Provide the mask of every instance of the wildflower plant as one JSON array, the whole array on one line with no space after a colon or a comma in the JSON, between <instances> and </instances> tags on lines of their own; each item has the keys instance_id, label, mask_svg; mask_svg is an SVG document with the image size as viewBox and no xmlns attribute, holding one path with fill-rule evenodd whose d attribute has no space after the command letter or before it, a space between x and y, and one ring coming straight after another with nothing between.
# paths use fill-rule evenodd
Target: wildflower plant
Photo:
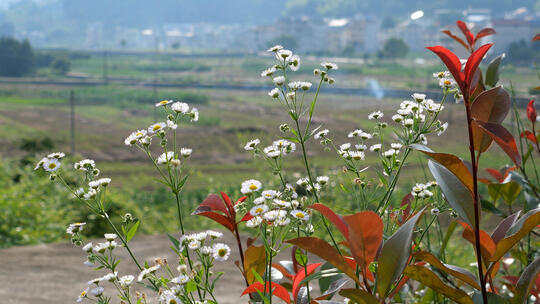
<instances>
[{"instance_id":1,"label":"wildflower plant","mask_svg":"<svg viewBox=\"0 0 540 304\"><path fill-rule=\"evenodd\" d=\"M457 24L466 40L444 31L471 53L463 65L456 55L442 46L427 47L441 59L449 70L433 74L442 91L442 99L436 102L423 93L414 93L390 114L377 110L358 121L371 120L373 127L349 130L346 139L335 139L331 130L312 124L320 92L325 86L335 84L333 74L339 66L325 61L313 71L315 82L292 79L301 66L301 57L278 45L267 50L275 57L275 63L260 74L275 86L268 94L288 114L289 120L279 125L280 136L272 140L252 139L243 148L268 167L276 180L262 181L251 178L237 186L242 196L234 201L224 192L209 195L191 214L208 218L224 227L235 238L239 256L235 262L247 286L241 296L248 295L250 303L272 303L277 298L287 303L331 303L337 293L351 303L449 303L522 303L538 301L539 292L540 252L537 248L538 234L534 231L540 224L539 180L533 155L539 154L534 100L527 105L527 115L531 128L526 130L514 103L514 111L520 136L519 148L512 134L502 124L510 109L510 96L502 86L497 85L500 56L489 64L484 77L479 65L492 44L479 45L482 37L494 34L493 29L484 29L474 35L462 21ZM184 103L165 100L154 105L164 110L167 119L135 132L126 137L125 144L139 149L147 156L175 199L181 238L169 236L178 259L172 266L165 259L157 259L152 266L138 261L128 245L141 222L126 214L119 229L109 218L106 191L112 180L98 177L100 171L92 160L83 160L75 164L85 183L84 189L76 190L63 179L62 153L52 153L35 166L50 173L51 180L58 180L100 217L105 218L115 233L105 233L105 241L96 245L84 242L81 232L86 223L74 223L67 228L73 243L81 247L88 257L85 264L108 272L91 282L77 299L106 303L111 301L104 288L112 284L120 300L129 303L147 303L146 295L132 289L135 280L156 293L160 303L217 303L213 288L222 274L212 272L213 264L231 259L231 247L217 241L224 234L213 231L186 234L180 194L188 177L186 165L193 150L178 147L176 132L180 120L197 121L199 113ZM315 169L307 151L319 143L327 150L334 151L337 159L343 166L343 175L357 186L343 191L354 191L359 203L351 214L340 215L328 206L327 190L335 185L333 178ZM443 136L449 125L439 117L449 97L464 103L469 155L467 162L454 154L436 152L427 146L431 136ZM403 197L395 197L398 183L412 153L428 156L427 168L434 178L416 182ZM473 246L476 262L468 266L450 264L447 250L456 229L462 229L461 237ZM485 168L491 178L481 177L479 161L494 141L506 153L513 165L499 170ZM124 247L141 272L135 275L119 275L116 254L118 247ZM298 154L304 166L300 175L291 175L287 167L291 154ZM486 233L482 220L486 213L493 219L501 218L493 233ZM289 250L291 260L278 260L278 253ZM375 160L375 166L365 166L367 157ZM242 239L241 230L250 231L250 238ZM483 195L479 190L483 183L488 195ZM159 142L158 149L150 149L153 142ZM318 256L322 262L313 263L313 256ZM318 283L320 293L315 293L314 282ZM375 177L363 174L369 170ZM536 179L530 178L532 170Z\"/></svg>"}]
</instances>

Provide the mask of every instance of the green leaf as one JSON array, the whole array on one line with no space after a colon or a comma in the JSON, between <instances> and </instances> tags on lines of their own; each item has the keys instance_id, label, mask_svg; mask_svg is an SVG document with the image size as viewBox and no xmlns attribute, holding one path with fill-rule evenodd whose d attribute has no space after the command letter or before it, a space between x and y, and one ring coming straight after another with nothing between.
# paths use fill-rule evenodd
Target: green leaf
<instances>
[{"instance_id":1,"label":"green leaf","mask_svg":"<svg viewBox=\"0 0 540 304\"><path fill-rule=\"evenodd\" d=\"M410 265L405 269L404 274L408 276L409 278L417 281L442 294L452 300L458 303L467 304L473 304L472 300L465 292L461 290L447 285L443 283L439 277L432 271L427 268L420 266L414 265Z\"/></svg>"},{"instance_id":2,"label":"green leaf","mask_svg":"<svg viewBox=\"0 0 540 304\"><path fill-rule=\"evenodd\" d=\"M514 299L513 297L513 302L517 304L526 303L526 301L533 284L534 284L537 276L540 271L540 258L538 258L527 266L521 275L516 285L516 291Z\"/></svg>"},{"instance_id":3,"label":"green leaf","mask_svg":"<svg viewBox=\"0 0 540 304\"><path fill-rule=\"evenodd\" d=\"M480 286L476 278L473 274L468 271L457 266L442 263L439 259L430 253L425 251L419 251L413 255L416 259L424 261L430 264L431 266L436 268L451 275L456 278L468 284L475 289L480 290Z\"/></svg>"},{"instance_id":4,"label":"green leaf","mask_svg":"<svg viewBox=\"0 0 540 304\"><path fill-rule=\"evenodd\" d=\"M425 207L406 222L384 243L378 260L377 279L377 291L381 297L385 297L391 286L401 275L407 264L411 251L411 246L414 229L418 221L422 215L425 209Z\"/></svg>"},{"instance_id":5,"label":"green leaf","mask_svg":"<svg viewBox=\"0 0 540 304\"><path fill-rule=\"evenodd\" d=\"M180 250L180 244L179 240L172 236L173 235L168 234L167 235L169 239L173 245L177 250Z\"/></svg>"},{"instance_id":6,"label":"green leaf","mask_svg":"<svg viewBox=\"0 0 540 304\"><path fill-rule=\"evenodd\" d=\"M497 262L501 258L515 245L533 229L540 224L540 207L539 209L535 209L528 212L522 217L512 226L507 234L509 236L501 240L497 243L495 251L489 260L492 262Z\"/></svg>"},{"instance_id":7,"label":"green leaf","mask_svg":"<svg viewBox=\"0 0 540 304\"><path fill-rule=\"evenodd\" d=\"M126 242L129 242L135 235L139 226L140 222L141 221L137 220L134 225L130 228L126 235Z\"/></svg>"},{"instance_id":8,"label":"green leaf","mask_svg":"<svg viewBox=\"0 0 540 304\"><path fill-rule=\"evenodd\" d=\"M499 79L499 67L502 60L505 56L505 54L503 53L492 60L488 65L486 72L485 80L485 84L491 87L495 87Z\"/></svg>"},{"instance_id":9,"label":"green leaf","mask_svg":"<svg viewBox=\"0 0 540 304\"><path fill-rule=\"evenodd\" d=\"M379 302L375 296L363 290L357 289L343 289L338 293L341 295L349 299L352 303L361 304L378 304Z\"/></svg>"},{"instance_id":10,"label":"green leaf","mask_svg":"<svg viewBox=\"0 0 540 304\"><path fill-rule=\"evenodd\" d=\"M504 201L507 205L512 205L521 192L521 187L518 183L513 181L509 181L509 182L501 184L492 184L494 183L488 185L488 190L489 194L494 202L495 202L502 197Z\"/></svg>"},{"instance_id":11,"label":"green leaf","mask_svg":"<svg viewBox=\"0 0 540 304\"><path fill-rule=\"evenodd\" d=\"M433 176L439 185L447 200L450 205L466 223L474 227L474 208L472 194L468 189L453 173L443 166L436 162L429 160L428 162L428 166Z\"/></svg>"}]
</instances>

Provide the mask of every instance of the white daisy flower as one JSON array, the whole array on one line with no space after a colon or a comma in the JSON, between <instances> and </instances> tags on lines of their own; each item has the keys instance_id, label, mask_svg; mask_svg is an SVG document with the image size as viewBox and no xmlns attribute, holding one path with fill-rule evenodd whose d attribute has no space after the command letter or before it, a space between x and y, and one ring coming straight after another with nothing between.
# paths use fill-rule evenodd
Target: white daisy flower
<instances>
[{"instance_id":1,"label":"white daisy flower","mask_svg":"<svg viewBox=\"0 0 540 304\"><path fill-rule=\"evenodd\" d=\"M292 210L290 213L293 217L300 220L305 221L309 220L309 215L305 212L301 210Z\"/></svg>"},{"instance_id":2,"label":"white daisy flower","mask_svg":"<svg viewBox=\"0 0 540 304\"><path fill-rule=\"evenodd\" d=\"M281 86L283 85L285 81L285 77L281 76L279 76L274 78L273 77L273 81L277 86Z\"/></svg>"},{"instance_id":3,"label":"white daisy flower","mask_svg":"<svg viewBox=\"0 0 540 304\"><path fill-rule=\"evenodd\" d=\"M210 255L213 251L212 247L208 246L202 246L200 249L200 253L203 255Z\"/></svg>"},{"instance_id":4,"label":"white daisy flower","mask_svg":"<svg viewBox=\"0 0 540 304\"><path fill-rule=\"evenodd\" d=\"M163 153L159 156L157 160L157 164L165 164L171 161L174 157L174 152L170 151L165 154L166 153Z\"/></svg>"},{"instance_id":5,"label":"white daisy flower","mask_svg":"<svg viewBox=\"0 0 540 304\"><path fill-rule=\"evenodd\" d=\"M363 140L367 140L372 138L374 136L371 134L366 132L362 132L360 135L361 139Z\"/></svg>"},{"instance_id":6,"label":"white daisy flower","mask_svg":"<svg viewBox=\"0 0 540 304\"><path fill-rule=\"evenodd\" d=\"M426 94L415 93L413 94L412 95L413 100L419 103L421 103L425 100L426 96Z\"/></svg>"},{"instance_id":7,"label":"white daisy flower","mask_svg":"<svg viewBox=\"0 0 540 304\"><path fill-rule=\"evenodd\" d=\"M447 71L443 71L441 72L433 73L433 77L437 79L449 78L450 77L450 73Z\"/></svg>"},{"instance_id":8,"label":"white daisy flower","mask_svg":"<svg viewBox=\"0 0 540 304\"><path fill-rule=\"evenodd\" d=\"M111 181L111 178L102 178L96 181L100 182L98 183L101 185L105 187L109 185Z\"/></svg>"},{"instance_id":9,"label":"white daisy flower","mask_svg":"<svg viewBox=\"0 0 540 304\"><path fill-rule=\"evenodd\" d=\"M55 172L59 169L61 165L57 158L48 158L42 165L45 171L50 172Z\"/></svg>"},{"instance_id":10,"label":"white daisy flower","mask_svg":"<svg viewBox=\"0 0 540 304\"><path fill-rule=\"evenodd\" d=\"M87 171L95 169L95 163L93 160L89 159L84 159L74 164L74 168L79 170L86 171Z\"/></svg>"},{"instance_id":11,"label":"white daisy flower","mask_svg":"<svg viewBox=\"0 0 540 304\"><path fill-rule=\"evenodd\" d=\"M112 233L107 233L105 234L104 235L104 236L107 241L111 241L115 240L118 236L116 234Z\"/></svg>"},{"instance_id":12,"label":"white daisy flower","mask_svg":"<svg viewBox=\"0 0 540 304\"><path fill-rule=\"evenodd\" d=\"M370 151L375 152L377 152L381 150L382 146L381 144L375 144L370 147Z\"/></svg>"},{"instance_id":13,"label":"white daisy flower","mask_svg":"<svg viewBox=\"0 0 540 304\"><path fill-rule=\"evenodd\" d=\"M278 98L280 94L280 92L278 88L275 88L273 89L267 94L273 98Z\"/></svg>"},{"instance_id":14,"label":"white daisy flower","mask_svg":"<svg viewBox=\"0 0 540 304\"><path fill-rule=\"evenodd\" d=\"M66 233L72 235L73 235L76 233L77 233L81 232L86 224L85 222L79 222L70 224L69 225L66 230Z\"/></svg>"},{"instance_id":15,"label":"white daisy flower","mask_svg":"<svg viewBox=\"0 0 540 304\"><path fill-rule=\"evenodd\" d=\"M391 143L391 148L398 150L402 148L402 144L398 143Z\"/></svg>"},{"instance_id":16,"label":"white daisy flower","mask_svg":"<svg viewBox=\"0 0 540 304\"><path fill-rule=\"evenodd\" d=\"M187 284L190 280L190 278L188 275L184 274L180 274L179 276L172 279L171 282L177 284L183 285ZM212 253L213 251L213 249L209 247L211 251ZM178 303L180 303L179 301Z\"/></svg>"},{"instance_id":17,"label":"white daisy flower","mask_svg":"<svg viewBox=\"0 0 540 304\"><path fill-rule=\"evenodd\" d=\"M246 226L250 228L259 227L262 222L262 217L256 216L246 222Z\"/></svg>"},{"instance_id":18,"label":"white daisy flower","mask_svg":"<svg viewBox=\"0 0 540 304\"><path fill-rule=\"evenodd\" d=\"M324 130L317 132L314 136L315 139L319 139L324 138L328 135L329 131L328 129L324 129Z\"/></svg>"},{"instance_id":19,"label":"white daisy flower","mask_svg":"<svg viewBox=\"0 0 540 304\"><path fill-rule=\"evenodd\" d=\"M132 283L134 279L134 276L132 275L126 275L119 278L119 283L122 288L126 288L130 286Z\"/></svg>"},{"instance_id":20,"label":"white daisy flower","mask_svg":"<svg viewBox=\"0 0 540 304\"><path fill-rule=\"evenodd\" d=\"M328 70L334 69L332 70L337 70L338 68L337 64L330 62L324 62L320 64L320 65Z\"/></svg>"},{"instance_id":21,"label":"white daisy flower","mask_svg":"<svg viewBox=\"0 0 540 304\"><path fill-rule=\"evenodd\" d=\"M455 87L456 86L456 82L453 79L449 78L443 78L439 80L439 86L444 89L450 89Z\"/></svg>"},{"instance_id":22,"label":"white daisy flower","mask_svg":"<svg viewBox=\"0 0 540 304\"><path fill-rule=\"evenodd\" d=\"M318 176L316 179L317 183L321 184L319 185L324 185L328 183L329 179L329 177L327 176Z\"/></svg>"},{"instance_id":23,"label":"white daisy flower","mask_svg":"<svg viewBox=\"0 0 540 304\"><path fill-rule=\"evenodd\" d=\"M409 118L404 120L403 120L402 124L406 127L409 128L413 126L414 124L414 119Z\"/></svg>"},{"instance_id":24,"label":"white daisy flower","mask_svg":"<svg viewBox=\"0 0 540 304\"><path fill-rule=\"evenodd\" d=\"M302 83L301 81L301 86L302 90L306 91L310 89L312 87L312 83L310 82L303 81Z\"/></svg>"},{"instance_id":25,"label":"white daisy flower","mask_svg":"<svg viewBox=\"0 0 540 304\"><path fill-rule=\"evenodd\" d=\"M278 226L283 227L287 226L290 223L290 219L287 217L278 217L274 222L274 224Z\"/></svg>"},{"instance_id":26,"label":"white daisy flower","mask_svg":"<svg viewBox=\"0 0 540 304\"><path fill-rule=\"evenodd\" d=\"M91 268L95 267L95 264L94 263L89 261L90 260L85 260L87 261L83 262L84 265Z\"/></svg>"},{"instance_id":27,"label":"white daisy flower","mask_svg":"<svg viewBox=\"0 0 540 304\"><path fill-rule=\"evenodd\" d=\"M93 296L97 297L102 295L104 291L104 287L96 287L92 289L91 288L90 292Z\"/></svg>"},{"instance_id":28,"label":"white daisy flower","mask_svg":"<svg viewBox=\"0 0 540 304\"><path fill-rule=\"evenodd\" d=\"M167 125L163 122L157 122L159 123L152 124L152 125L148 127L148 133L153 134L165 129Z\"/></svg>"},{"instance_id":29,"label":"white daisy flower","mask_svg":"<svg viewBox=\"0 0 540 304\"><path fill-rule=\"evenodd\" d=\"M276 68L275 67L271 67L261 72L261 77L267 77L271 76L276 72Z\"/></svg>"},{"instance_id":30,"label":"white daisy flower","mask_svg":"<svg viewBox=\"0 0 540 304\"><path fill-rule=\"evenodd\" d=\"M223 233L221 232L211 230L207 230L206 233L207 235L213 239L220 238L223 236Z\"/></svg>"},{"instance_id":31,"label":"white daisy flower","mask_svg":"<svg viewBox=\"0 0 540 304\"><path fill-rule=\"evenodd\" d=\"M169 129L176 130L178 126L178 125L173 122L174 121L168 120L167 121L167 126Z\"/></svg>"},{"instance_id":32,"label":"white daisy flower","mask_svg":"<svg viewBox=\"0 0 540 304\"><path fill-rule=\"evenodd\" d=\"M90 242L91 243L87 243L84 247L83 245L82 249L84 252L91 253L93 248L92 246L94 245Z\"/></svg>"},{"instance_id":33,"label":"white daisy flower","mask_svg":"<svg viewBox=\"0 0 540 304\"><path fill-rule=\"evenodd\" d=\"M376 111L374 112L373 112L368 115L368 119L371 120L375 120L373 119L377 120L383 117L385 115L380 111Z\"/></svg>"},{"instance_id":34,"label":"white daisy flower","mask_svg":"<svg viewBox=\"0 0 540 304\"><path fill-rule=\"evenodd\" d=\"M111 273L107 274L101 278L101 281L106 282L112 282L116 281L118 272L113 272L115 273Z\"/></svg>"},{"instance_id":35,"label":"white daisy flower","mask_svg":"<svg viewBox=\"0 0 540 304\"><path fill-rule=\"evenodd\" d=\"M76 301L78 303L82 302L85 297L86 299L89 289L89 287L86 288L86 289L81 292Z\"/></svg>"},{"instance_id":36,"label":"white daisy flower","mask_svg":"<svg viewBox=\"0 0 540 304\"><path fill-rule=\"evenodd\" d=\"M260 143L260 141L259 139L255 139L250 141L244 146L244 148L247 152L248 151L254 150Z\"/></svg>"},{"instance_id":37,"label":"white daisy flower","mask_svg":"<svg viewBox=\"0 0 540 304\"><path fill-rule=\"evenodd\" d=\"M352 131L348 134L348 138L351 138L358 137L363 131L359 129L355 129L357 130Z\"/></svg>"},{"instance_id":38,"label":"white daisy flower","mask_svg":"<svg viewBox=\"0 0 540 304\"><path fill-rule=\"evenodd\" d=\"M350 143L345 143L339 146L341 147L339 149L344 151L348 151L350 149L351 145Z\"/></svg>"},{"instance_id":39,"label":"white daisy flower","mask_svg":"<svg viewBox=\"0 0 540 304\"><path fill-rule=\"evenodd\" d=\"M289 62L289 66L292 71L296 71L299 70L301 63L300 57L296 55L293 55L292 57L288 59Z\"/></svg>"},{"instance_id":40,"label":"white daisy flower","mask_svg":"<svg viewBox=\"0 0 540 304\"><path fill-rule=\"evenodd\" d=\"M190 112L188 114L191 118L191 122L197 122L199 119L199 113L197 108L192 108Z\"/></svg>"},{"instance_id":41,"label":"white daisy flower","mask_svg":"<svg viewBox=\"0 0 540 304\"><path fill-rule=\"evenodd\" d=\"M155 107L162 107L170 104L173 103L173 100L163 100L155 104Z\"/></svg>"},{"instance_id":42,"label":"white daisy flower","mask_svg":"<svg viewBox=\"0 0 540 304\"><path fill-rule=\"evenodd\" d=\"M158 264L155 265L151 267L147 268L146 268L142 270L138 277L138 281L140 282L147 278L149 274L152 274L156 272L161 266Z\"/></svg>"},{"instance_id":43,"label":"white daisy flower","mask_svg":"<svg viewBox=\"0 0 540 304\"><path fill-rule=\"evenodd\" d=\"M427 137L423 134L422 133L419 137L419 141L424 145L427 145L428 144Z\"/></svg>"},{"instance_id":44,"label":"white daisy flower","mask_svg":"<svg viewBox=\"0 0 540 304\"><path fill-rule=\"evenodd\" d=\"M275 205L276 205L283 208L289 208L291 207L291 203L287 201L279 199L274 199L273 201Z\"/></svg>"},{"instance_id":45,"label":"white daisy flower","mask_svg":"<svg viewBox=\"0 0 540 304\"><path fill-rule=\"evenodd\" d=\"M263 214L268 211L269 207L263 204L259 205L256 205L250 209L250 214L255 217Z\"/></svg>"},{"instance_id":46,"label":"white daisy flower","mask_svg":"<svg viewBox=\"0 0 540 304\"><path fill-rule=\"evenodd\" d=\"M356 144L355 147L357 150L361 152L366 150L367 148L367 146L363 144Z\"/></svg>"},{"instance_id":47,"label":"white daisy flower","mask_svg":"<svg viewBox=\"0 0 540 304\"><path fill-rule=\"evenodd\" d=\"M264 199L271 200L277 197L277 191L273 190L266 190L261 193L261 194Z\"/></svg>"},{"instance_id":48,"label":"white daisy flower","mask_svg":"<svg viewBox=\"0 0 540 304\"><path fill-rule=\"evenodd\" d=\"M171 105L171 109L175 112L177 113L186 114L189 110L189 106L187 103L181 102L176 102Z\"/></svg>"},{"instance_id":49,"label":"white daisy flower","mask_svg":"<svg viewBox=\"0 0 540 304\"><path fill-rule=\"evenodd\" d=\"M383 152L383 156L386 158L390 159L391 158L395 155L396 155L398 151L394 149L390 149L388 150Z\"/></svg>"},{"instance_id":50,"label":"white daisy flower","mask_svg":"<svg viewBox=\"0 0 540 304\"><path fill-rule=\"evenodd\" d=\"M276 52L276 58L279 60L284 60L288 61L293 54L292 55L292 51L285 49L281 49Z\"/></svg>"},{"instance_id":51,"label":"white daisy flower","mask_svg":"<svg viewBox=\"0 0 540 304\"><path fill-rule=\"evenodd\" d=\"M259 197L253 200L255 201L253 202L255 205L259 205L265 203L265 198L263 197Z\"/></svg>"},{"instance_id":52,"label":"white daisy flower","mask_svg":"<svg viewBox=\"0 0 540 304\"><path fill-rule=\"evenodd\" d=\"M180 152L180 156L181 154L184 158L188 158L190 157L192 153L192 149L186 148L181 148Z\"/></svg>"},{"instance_id":53,"label":"white daisy flower","mask_svg":"<svg viewBox=\"0 0 540 304\"><path fill-rule=\"evenodd\" d=\"M64 157L65 157L65 153L61 152L55 152L50 154L46 157L51 158L53 158L60 159Z\"/></svg>"},{"instance_id":54,"label":"white daisy flower","mask_svg":"<svg viewBox=\"0 0 540 304\"><path fill-rule=\"evenodd\" d=\"M403 120L403 116L399 114L396 114L392 116L392 119L393 121L398 123L402 121Z\"/></svg>"},{"instance_id":55,"label":"white daisy flower","mask_svg":"<svg viewBox=\"0 0 540 304\"><path fill-rule=\"evenodd\" d=\"M439 136L441 135L447 130L448 126L448 122L446 122L440 126L437 130L438 131L437 134Z\"/></svg>"},{"instance_id":56,"label":"white daisy flower","mask_svg":"<svg viewBox=\"0 0 540 304\"><path fill-rule=\"evenodd\" d=\"M46 157L42 158L38 163L37 161L35 168L34 166L34 170L38 170L39 168L43 168L43 165L48 159L49 158Z\"/></svg>"},{"instance_id":57,"label":"white daisy flower","mask_svg":"<svg viewBox=\"0 0 540 304\"><path fill-rule=\"evenodd\" d=\"M244 194L250 194L252 193L260 190L262 186L261 182L257 180L251 179L250 180L244 181L241 186L241 192Z\"/></svg>"},{"instance_id":58,"label":"white daisy flower","mask_svg":"<svg viewBox=\"0 0 540 304\"><path fill-rule=\"evenodd\" d=\"M307 178L301 178L299 179L298 179L296 183L300 186L303 187L307 186L309 183L309 179Z\"/></svg>"},{"instance_id":59,"label":"white daisy flower","mask_svg":"<svg viewBox=\"0 0 540 304\"><path fill-rule=\"evenodd\" d=\"M218 243L213 246L214 251L213 254L214 259L221 262L226 261L229 257L231 250L229 246L225 244L221 243Z\"/></svg>"},{"instance_id":60,"label":"white daisy flower","mask_svg":"<svg viewBox=\"0 0 540 304\"><path fill-rule=\"evenodd\" d=\"M353 159L358 161L359 160L364 160L365 158L365 153L361 151L350 151L348 154L349 157Z\"/></svg>"},{"instance_id":61,"label":"white daisy flower","mask_svg":"<svg viewBox=\"0 0 540 304\"><path fill-rule=\"evenodd\" d=\"M283 49L283 46L279 45L274 45L274 46L268 49L267 52L276 52Z\"/></svg>"}]
</instances>

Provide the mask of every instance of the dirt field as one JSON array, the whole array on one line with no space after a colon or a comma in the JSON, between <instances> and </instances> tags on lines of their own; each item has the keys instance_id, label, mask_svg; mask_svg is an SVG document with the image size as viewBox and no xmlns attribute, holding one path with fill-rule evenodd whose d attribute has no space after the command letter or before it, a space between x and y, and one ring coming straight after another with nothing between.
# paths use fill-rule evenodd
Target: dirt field
<instances>
[{"instance_id":1,"label":"dirt field","mask_svg":"<svg viewBox=\"0 0 540 304\"><path fill-rule=\"evenodd\" d=\"M103 271L96 271L83 265L86 257L80 249L68 243L54 244L10 248L0 250L0 304L28 304L32 303L49 304L75 303L78 295L87 285L87 281L107 273ZM247 297L240 298L239 296L244 288L244 282L232 259L230 259L225 263L219 263L215 269L225 272L221 284L217 284L215 294L220 304L247 303ZM136 237L131 243L136 256L151 263L156 257L167 257L171 264L175 261L169 248L170 242L166 235ZM137 276L138 271L127 258L126 250L118 249L123 261L120 265L119 275L131 274ZM237 256L232 238L227 238L227 233L223 241L231 246L233 250L231 257ZM118 303L117 299L113 299L112 303Z\"/></svg>"}]
</instances>

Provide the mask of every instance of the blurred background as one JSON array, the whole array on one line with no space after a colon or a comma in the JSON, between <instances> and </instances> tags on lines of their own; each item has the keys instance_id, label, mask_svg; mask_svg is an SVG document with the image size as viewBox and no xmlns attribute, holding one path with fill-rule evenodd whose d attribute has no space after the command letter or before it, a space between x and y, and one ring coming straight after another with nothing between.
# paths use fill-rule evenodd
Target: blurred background
<instances>
[{"instance_id":1,"label":"blurred background","mask_svg":"<svg viewBox=\"0 0 540 304\"><path fill-rule=\"evenodd\" d=\"M336 84L323 87L314 123L332 130L337 143L345 142L347 133L352 129L373 127L366 114L383 109L389 118L399 103L415 92L424 92L437 101L442 95L432 75L444 67L424 46L442 44L465 57L463 49L439 31L447 28L458 34L454 21L463 19L475 32L484 27L493 27L498 34L486 38L481 42L495 42L487 61L505 52L500 82L510 90L520 107L539 92L536 63L540 63L540 43L532 44L531 39L540 29L540 0L487 0L477 1L453 0L390 0L386 1L364 0L227 0L158 0L0 0L0 220L0 247L65 241L64 229L72 221L89 221L87 233L90 237L100 235L106 227L64 191L47 180L46 175L33 172L34 163L49 152L64 151L73 159L94 158L104 175L113 178L110 200L115 216L130 212L143 220L141 232L153 233L176 230L172 201L155 180L155 172L140 152L125 146L122 140L133 131L165 118L152 104L163 99L181 100L199 109L201 116L199 123L180 126L178 139L182 146L193 148L189 179L182 199L190 211L210 192L225 191L238 196L240 182L252 177L271 182L272 176L241 147L249 140L258 137L266 144L279 137L278 124L289 119L277 103L265 94L273 87L268 80L260 77L260 72L274 62L265 50L275 44L281 44L302 56L302 67L292 78L314 82L313 70L323 60L335 61L341 68L335 73ZM351 182L340 174L340 161L313 141L309 151L315 158L315 170L330 175L335 189L328 194L328 200L343 201L337 211L355 208L354 199L336 185L350 186ZM463 142L464 118L461 107L449 103L441 118L451 125L444 137L431 136L430 143L436 149L461 154L457 143ZM414 161L401 186L404 192L422 176L422 168ZM495 146L485 159L491 167L501 166L506 162ZM301 165L295 157L285 169L291 178L300 177ZM209 222L187 218L189 227L200 229L211 226Z\"/></svg>"}]
</instances>

